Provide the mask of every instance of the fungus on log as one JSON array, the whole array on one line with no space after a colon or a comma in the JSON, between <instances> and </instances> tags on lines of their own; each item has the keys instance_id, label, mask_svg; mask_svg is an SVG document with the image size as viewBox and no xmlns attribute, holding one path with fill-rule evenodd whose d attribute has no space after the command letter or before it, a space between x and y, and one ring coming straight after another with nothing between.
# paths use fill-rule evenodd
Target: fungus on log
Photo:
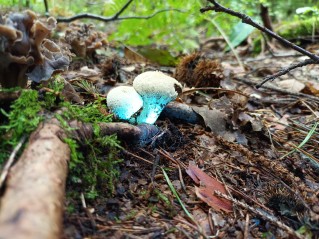
<instances>
[{"instance_id":1,"label":"fungus on log","mask_svg":"<svg viewBox=\"0 0 319 239\"><path fill-rule=\"evenodd\" d=\"M31 135L28 146L24 151L17 163L11 169L8 176L4 193L1 199L0 216L0 239L44 239L53 239L60 238L61 234L65 184L67 173L67 165L70 155L70 150L67 144L61 141L60 137L63 135L63 130L56 124L49 122L39 126L37 130Z\"/></svg>"},{"instance_id":2,"label":"fungus on log","mask_svg":"<svg viewBox=\"0 0 319 239\"><path fill-rule=\"evenodd\" d=\"M30 11L26 11L23 13L12 13L1 18L0 19L0 84L5 88L17 87L18 86L23 88L26 86L28 78L33 81L38 82L44 81L49 79L54 71L63 70L69 65L69 58L55 43L50 40L46 39L50 33L56 26L56 21L53 17L48 18L46 23L39 21L34 13Z\"/></svg>"}]
</instances>

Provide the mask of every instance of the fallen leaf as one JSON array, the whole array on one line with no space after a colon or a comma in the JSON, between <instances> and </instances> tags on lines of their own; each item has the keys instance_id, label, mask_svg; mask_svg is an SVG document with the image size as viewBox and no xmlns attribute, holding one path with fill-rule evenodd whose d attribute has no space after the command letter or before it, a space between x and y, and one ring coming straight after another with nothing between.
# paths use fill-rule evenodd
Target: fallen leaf
<instances>
[{"instance_id":1,"label":"fallen leaf","mask_svg":"<svg viewBox=\"0 0 319 239\"><path fill-rule=\"evenodd\" d=\"M297 93L301 91L305 88L305 84L301 83L301 82L294 79L287 79L289 80L285 80L278 82L277 81L278 86L279 86L283 88L292 92L293 92Z\"/></svg>"},{"instance_id":2,"label":"fallen leaf","mask_svg":"<svg viewBox=\"0 0 319 239\"><path fill-rule=\"evenodd\" d=\"M206 126L210 128L214 134L221 135L225 134L226 128L226 114L223 112L217 109L210 109L206 106L199 107L195 106L192 106L193 110L203 118Z\"/></svg>"},{"instance_id":3,"label":"fallen leaf","mask_svg":"<svg viewBox=\"0 0 319 239\"><path fill-rule=\"evenodd\" d=\"M192 214L194 219L198 224L201 227L202 231L207 237L212 236L212 231L210 226L208 217L207 213L206 213L200 208L196 208L196 209L192 211Z\"/></svg>"},{"instance_id":4,"label":"fallen leaf","mask_svg":"<svg viewBox=\"0 0 319 239\"><path fill-rule=\"evenodd\" d=\"M132 48L127 46L125 46L124 51L125 59L129 60L133 62L140 63L147 63L148 61L145 57L140 54Z\"/></svg>"},{"instance_id":5,"label":"fallen leaf","mask_svg":"<svg viewBox=\"0 0 319 239\"><path fill-rule=\"evenodd\" d=\"M155 48L151 46L145 46L141 47L136 51L141 55L153 63L160 64L158 65L165 66L176 66L178 59L171 54L168 50L160 49Z\"/></svg>"},{"instance_id":6,"label":"fallen leaf","mask_svg":"<svg viewBox=\"0 0 319 239\"><path fill-rule=\"evenodd\" d=\"M200 187L195 187L195 192L197 196L198 197L203 201L213 208L218 211L231 212L232 210L232 204L229 200L216 196L214 192L218 191L224 194L227 194L226 190L223 184L218 181L213 177L208 175L196 166L190 164L187 169L186 171L189 176L196 182L194 183L200 184Z\"/></svg>"},{"instance_id":7,"label":"fallen leaf","mask_svg":"<svg viewBox=\"0 0 319 239\"><path fill-rule=\"evenodd\" d=\"M319 94L319 83L315 82L307 82L305 83L305 87L302 91L302 93L308 94L311 95L318 96Z\"/></svg>"}]
</instances>

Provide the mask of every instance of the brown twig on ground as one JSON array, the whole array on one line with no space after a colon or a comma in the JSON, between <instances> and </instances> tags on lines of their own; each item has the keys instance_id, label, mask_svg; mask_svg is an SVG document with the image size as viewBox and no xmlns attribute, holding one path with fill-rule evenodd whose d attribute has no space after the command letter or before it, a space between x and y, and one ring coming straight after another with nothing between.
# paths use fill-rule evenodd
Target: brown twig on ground
<instances>
[{"instance_id":1,"label":"brown twig on ground","mask_svg":"<svg viewBox=\"0 0 319 239\"><path fill-rule=\"evenodd\" d=\"M297 68L305 66L311 64L315 64L314 60L310 59L307 59L303 61L295 64L291 64L291 65L285 68L283 68L276 73L272 75L265 77L263 81L260 83L256 85L256 87L257 89L264 85L266 82L271 81L277 78L286 74L292 70Z\"/></svg>"},{"instance_id":2,"label":"brown twig on ground","mask_svg":"<svg viewBox=\"0 0 319 239\"><path fill-rule=\"evenodd\" d=\"M304 55L309 57L310 59L307 60L298 64L291 65L290 67L282 69L279 74L275 74L271 76L266 77L263 82L255 86L258 88L262 86L268 81L276 78L279 76L283 75L282 73L285 72L284 74L285 74L291 70L296 68L310 64L318 64L319 60L319 56L312 53L298 46L284 38L280 36L274 32L252 20L252 18L244 14L232 10L223 6L216 1L214 0L208 0L209 2L213 4L213 6L207 6L199 10L203 13L212 10L216 12L223 12L241 19L243 23L249 24L250 25L268 34L272 37L276 39L280 42L299 52Z\"/></svg>"},{"instance_id":3,"label":"brown twig on ground","mask_svg":"<svg viewBox=\"0 0 319 239\"><path fill-rule=\"evenodd\" d=\"M21 91L17 91L9 92L1 91L0 94L0 102L8 101L12 101L18 99L21 93Z\"/></svg>"},{"instance_id":4,"label":"brown twig on ground","mask_svg":"<svg viewBox=\"0 0 319 239\"><path fill-rule=\"evenodd\" d=\"M2 188L5 181L9 172L11 167L13 164L15 160L15 158L20 149L24 143L26 139L26 136L22 136L22 137L19 142L15 147L10 156L8 160L5 164L1 173L0 178L0 188Z\"/></svg>"},{"instance_id":5,"label":"brown twig on ground","mask_svg":"<svg viewBox=\"0 0 319 239\"><path fill-rule=\"evenodd\" d=\"M11 169L7 178L5 191L1 199L0 222L0 238L5 239L31 239L38 238L55 239L60 237L62 229L62 219L64 199L64 191L67 172L67 166L70 156L70 150L67 144L60 139L63 135L63 130L56 124L52 122L41 124L31 136L27 147L16 164Z\"/></svg>"},{"instance_id":6,"label":"brown twig on ground","mask_svg":"<svg viewBox=\"0 0 319 239\"><path fill-rule=\"evenodd\" d=\"M283 94L292 96L298 98L296 99L303 98L304 98L312 100L318 103L319 103L319 99L318 97L302 93L294 92L293 92L286 90L273 86L263 86L264 89L267 89L275 91ZM248 85L253 86L255 85L255 83L249 80L242 78L238 77L234 77L233 79L244 83Z\"/></svg>"},{"instance_id":7,"label":"brown twig on ground","mask_svg":"<svg viewBox=\"0 0 319 239\"><path fill-rule=\"evenodd\" d=\"M291 235L299 239L303 239L305 237L303 236L282 222L276 217L275 216L268 213L265 213L261 210L257 208L254 208L246 204L218 191L215 191L215 194L221 197L231 201L235 204L240 206L264 218L272 223L278 227L284 230Z\"/></svg>"}]
</instances>

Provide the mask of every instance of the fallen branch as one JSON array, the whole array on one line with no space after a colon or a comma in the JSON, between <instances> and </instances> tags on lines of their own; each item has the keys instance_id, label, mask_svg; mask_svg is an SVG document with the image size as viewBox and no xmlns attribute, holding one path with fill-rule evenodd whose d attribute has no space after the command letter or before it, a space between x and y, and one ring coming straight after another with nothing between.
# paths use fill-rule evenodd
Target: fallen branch
<instances>
[{"instance_id":1,"label":"fallen branch","mask_svg":"<svg viewBox=\"0 0 319 239\"><path fill-rule=\"evenodd\" d=\"M305 66L311 64L316 64L314 60L310 59L307 59L303 61L295 64L292 64L286 68L283 68L276 73L272 75L265 77L263 81L260 83L256 85L257 90L259 88L266 83L266 82L271 81L277 78L286 74L292 70L297 68Z\"/></svg>"},{"instance_id":2,"label":"fallen branch","mask_svg":"<svg viewBox=\"0 0 319 239\"><path fill-rule=\"evenodd\" d=\"M283 38L274 32L263 26L259 24L253 20L248 16L239 12L237 12L223 6L214 0L208 0L209 2L213 4L213 6L207 6L199 10L203 13L212 10L216 12L223 12L241 19L243 23L245 23L254 27L265 33L269 34L272 37L276 39L280 42L299 52L304 55L309 57L310 59L300 63L292 65L290 67L282 69L277 73L273 75L269 76L264 79L262 83L256 85L256 89L260 87L268 81L276 78L287 73L288 72L293 69L310 64L318 64L319 60L319 56L315 55L308 51Z\"/></svg>"},{"instance_id":3,"label":"fallen branch","mask_svg":"<svg viewBox=\"0 0 319 239\"><path fill-rule=\"evenodd\" d=\"M62 218L64 199L64 191L67 172L67 162L69 161L70 153L69 146L60 139L63 134L63 130L57 125L50 122L40 125L36 131L31 136L27 147L16 164L11 169L7 178L5 191L1 199L0 218L0 239L40 239L44 238L49 239L55 239L61 237L62 225Z\"/></svg>"},{"instance_id":4,"label":"fallen branch","mask_svg":"<svg viewBox=\"0 0 319 239\"><path fill-rule=\"evenodd\" d=\"M16 145L9 158L5 164L1 173L0 178L0 190L3 186L3 182L4 183L6 179L10 169L15 161L15 158L20 149L23 145L26 139L26 136L23 136L20 140L18 144Z\"/></svg>"},{"instance_id":5,"label":"fallen branch","mask_svg":"<svg viewBox=\"0 0 319 239\"><path fill-rule=\"evenodd\" d=\"M0 102L9 101L13 101L19 98L19 97L21 93L21 91L15 91L9 92L11 91L6 92L4 91L0 91Z\"/></svg>"},{"instance_id":6,"label":"fallen branch","mask_svg":"<svg viewBox=\"0 0 319 239\"><path fill-rule=\"evenodd\" d=\"M88 13L84 13L80 14L67 18L61 18L59 17L56 19L58 23L64 22L68 23L76 20L83 19L92 19L101 21L105 22L116 21L128 20L137 19L137 20L142 19L149 19L154 17L160 13L170 11L174 11L183 12L182 10L170 8L168 9L164 9L157 11L150 15L146 16L131 16L119 17L118 13L111 17L106 17L98 15Z\"/></svg>"},{"instance_id":7,"label":"fallen branch","mask_svg":"<svg viewBox=\"0 0 319 239\"><path fill-rule=\"evenodd\" d=\"M243 202L237 200L229 196L218 191L215 191L215 194L221 197L231 201L235 204L252 212L270 222L279 228L283 229L285 231L295 238L302 239L306 238L298 232L293 230L294 229L290 227L282 222L276 217L273 215L269 213L265 213L264 211L259 209L260 208L255 208Z\"/></svg>"},{"instance_id":8,"label":"fallen branch","mask_svg":"<svg viewBox=\"0 0 319 239\"><path fill-rule=\"evenodd\" d=\"M158 134L160 130L157 126L153 125L146 124L138 125L137 126L126 123L114 122L109 123L99 123L100 131L100 135L103 136L116 134L119 139L124 142L131 145L140 145L142 146L152 141L152 138ZM85 140L90 139L94 136L94 132L93 125L88 123L83 123L79 121L73 120L68 125L76 130L71 131L73 137L79 142L85 142Z\"/></svg>"},{"instance_id":9,"label":"fallen branch","mask_svg":"<svg viewBox=\"0 0 319 239\"><path fill-rule=\"evenodd\" d=\"M267 85L269 86L263 86L264 89L266 89L274 91L287 95L289 95L296 98L298 100L301 98L309 99L314 101L317 103L319 103L319 99L318 97L307 94L296 92L294 92L287 90L282 89L278 87L271 85ZM233 79L251 86L254 86L256 83L247 79L238 77L234 77Z\"/></svg>"}]
</instances>

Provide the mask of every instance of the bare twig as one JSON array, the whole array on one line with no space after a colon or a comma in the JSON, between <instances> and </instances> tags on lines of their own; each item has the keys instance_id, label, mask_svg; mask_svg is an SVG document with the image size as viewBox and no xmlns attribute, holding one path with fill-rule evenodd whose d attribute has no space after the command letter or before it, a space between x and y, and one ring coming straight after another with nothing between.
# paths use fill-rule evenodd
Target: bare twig
<instances>
[{"instance_id":1,"label":"bare twig","mask_svg":"<svg viewBox=\"0 0 319 239\"><path fill-rule=\"evenodd\" d=\"M65 18L58 17L57 20L58 23L65 22L67 23L70 22L81 19L92 19L101 21L105 22L116 21L128 20L137 19L135 20L144 19L149 19L154 17L160 13L170 11L175 11L183 13L185 12L179 9L170 8L168 9L164 9L157 11L150 15L146 16L129 16L119 17L119 15L117 12L114 16L110 17L106 17L98 15L88 13L84 13L76 15L71 17Z\"/></svg>"},{"instance_id":2,"label":"bare twig","mask_svg":"<svg viewBox=\"0 0 319 239\"><path fill-rule=\"evenodd\" d=\"M27 136L23 136L20 140L18 144L15 147L11 154L2 171L0 177L0 188L2 188L3 184L6 179L10 169L14 162L16 155L19 151L25 141L26 137Z\"/></svg>"},{"instance_id":3,"label":"bare twig","mask_svg":"<svg viewBox=\"0 0 319 239\"><path fill-rule=\"evenodd\" d=\"M276 73L272 75L265 77L263 81L255 86L257 87L255 88L259 88L266 83L266 82L271 81L277 78L286 74L292 70L298 68L298 67L302 67L310 64L314 64L317 63L313 60L311 59L307 59L303 61L295 64L291 64L291 65L285 68L283 68Z\"/></svg>"},{"instance_id":4,"label":"bare twig","mask_svg":"<svg viewBox=\"0 0 319 239\"><path fill-rule=\"evenodd\" d=\"M249 230L249 215L247 212L246 216L245 225L244 234L243 238L246 239L248 238Z\"/></svg>"},{"instance_id":5,"label":"bare twig","mask_svg":"<svg viewBox=\"0 0 319 239\"><path fill-rule=\"evenodd\" d=\"M216 12L223 12L241 19L243 23L245 23L259 29L259 30L268 34L279 41L293 49L307 56L317 62L319 61L319 56L316 55L302 48L283 38L277 34L254 21L248 16L239 12L234 11L223 6L218 3L214 0L207 0L210 2L215 6L208 6L201 9L201 12L205 12L211 10L215 11Z\"/></svg>"},{"instance_id":6,"label":"bare twig","mask_svg":"<svg viewBox=\"0 0 319 239\"><path fill-rule=\"evenodd\" d=\"M119 11L112 17L117 18L125 11L125 10L133 1L134 0L128 0L128 2L119 10L121 11Z\"/></svg>"},{"instance_id":7,"label":"bare twig","mask_svg":"<svg viewBox=\"0 0 319 239\"><path fill-rule=\"evenodd\" d=\"M304 238L302 235L295 231L290 227L282 222L276 217L275 216L268 213L266 213L260 209L256 208L254 208L246 204L218 191L215 191L215 195L216 194L221 197L231 201L235 204L247 209L252 212L264 218L272 223L278 227L284 230L290 234L291 235L299 239L303 239Z\"/></svg>"},{"instance_id":8,"label":"bare twig","mask_svg":"<svg viewBox=\"0 0 319 239\"><path fill-rule=\"evenodd\" d=\"M21 91L14 91L10 92L0 91L0 102L8 101L12 101L18 99L21 93Z\"/></svg>"},{"instance_id":9,"label":"bare twig","mask_svg":"<svg viewBox=\"0 0 319 239\"><path fill-rule=\"evenodd\" d=\"M282 89L274 86L263 86L264 89L267 89L275 91L286 95L290 95L290 96L298 98L298 99L302 97L308 99L310 99L318 103L319 103L319 98L315 96L310 95L302 93L294 92L290 92L292 91ZM242 82L251 86L255 85L255 82L253 82L249 80L243 78L237 77L235 77L232 79Z\"/></svg>"},{"instance_id":10,"label":"bare twig","mask_svg":"<svg viewBox=\"0 0 319 239\"><path fill-rule=\"evenodd\" d=\"M266 77L263 82L257 85L256 87L258 88L260 87L268 81L276 78L287 73L288 72L298 67L304 66L310 64L318 64L319 60L319 56L312 53L304 49L285 39L269 29L259 24L253 20L248 16L239 12L234 11L221 5L217 2L214 0L208 0L209 2L213 4L213 6L207 6L201 9L201 13L212 10L216 12L223 12L241 19L243 23L249 24L250 25L268 34L272 37L276 39L280 42L299 52L304 55L309 57L310 59L307 60L297 64L294 64L289 67L285 68L281 70L277 73L273 75Z\"/></svg>"}]
</instances>

